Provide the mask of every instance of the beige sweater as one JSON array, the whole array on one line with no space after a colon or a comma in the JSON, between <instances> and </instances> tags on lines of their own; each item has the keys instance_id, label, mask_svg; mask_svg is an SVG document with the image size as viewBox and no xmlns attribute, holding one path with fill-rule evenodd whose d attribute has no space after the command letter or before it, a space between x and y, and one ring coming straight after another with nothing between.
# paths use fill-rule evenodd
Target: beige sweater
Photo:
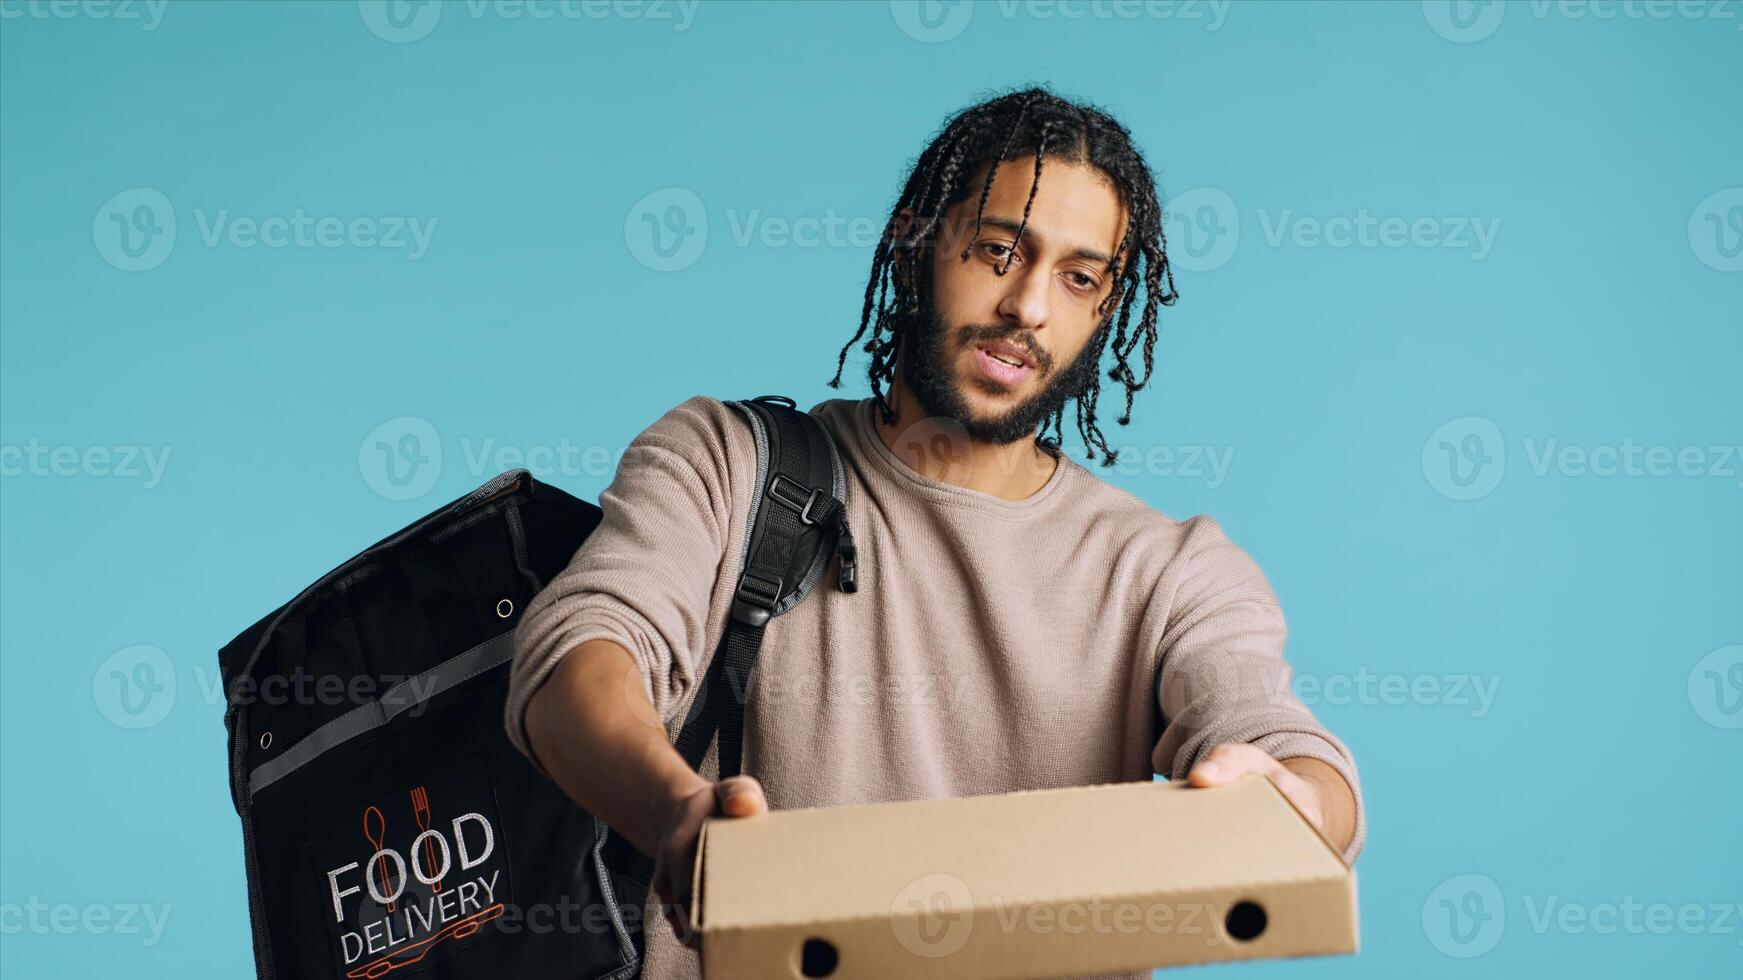
<instances>
[{"instance_id":1,"label":"beige sweater","mask_svg":"<svg viewBox=\"0 0 1743 980\"><path fill-rule=\"evenodd\" d=\"M924 477L889 450L872 427L872 401L828 399L810 410L834 433L847 471L846 508L859 552L859 592L837 591L833 564L806 600L768 624L746 716L743 770L761 779L772 809L909 800L1183 776L1202 752L1221 742L1251 742L1275 756L1323 759L1358 787L1350 754L1292 694L1284 661L1285 624L1277 600L1257 565L1207 516L1175 521L1066 456L1040 491L1016 502ZM649 696L674 736L725 627L742 554L756 456L749 426L735 408L699 395L668 411L634 440L600 501L606 517L574 561L532 601L518 629L506 721L510 737L530 758L523 722L528 699L564 654L589 639L609 638L631 651L646 678ZM662 915L647 914L646 980L697 978L696 957L677 943ZM1358 790L1357 832L1345 857L1353 860L1366 834ZM1158 706L1169 722L1156 738ZM711 752L703 773L718 772Z\"/></svg>"}]
</instances>

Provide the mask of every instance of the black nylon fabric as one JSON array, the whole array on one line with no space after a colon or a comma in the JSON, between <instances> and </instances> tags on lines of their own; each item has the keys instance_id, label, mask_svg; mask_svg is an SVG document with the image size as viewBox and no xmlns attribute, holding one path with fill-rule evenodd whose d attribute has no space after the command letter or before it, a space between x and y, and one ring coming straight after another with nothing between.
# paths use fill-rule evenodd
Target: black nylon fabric
<instances>
[{"instance_id":1,"label":"black nylon fabric","mask_svg":"<svg viewBox=\"0 0 1743 980\"><path fill-rule=\"evenodd\" d=\"M508 681L507 664L498 662L384 723L338 743L263 787L251 788L250 776L324 726L372 709L390 688L496 638L498 651L541 584L560 571L601 519L598 509L520 472L503 477L368 549L227 644L219 656L230 701L227 719L232 741L232 790L244 829L257 974L264 978L464 978L544 976L586 980L634 972L633 943L610 923L610 903L587 860L598 835L597 823L511 747L501 726ZM424 882L416 869L445 874Z\"/></svg>"},{"instance_id":2,"label":"black nylon fabric","mask_svg":"<svg viewBox=\"0 0 1743 980\"><path fill-rule=\"evenodd\" d=\"M263 978L474 980L526 977L627 980L638 972L643 945L641 915L652 864L574 803L511 746L502 728L509 669L504 661L466 673L452 669L455 660L503 654L519 617L538 590L568 563L603 517L598 508L536 480L515 470L373 545L246 630L218 653L227 692L232 794L242 823L257 974ZM718 736L723 774L740 771L745 705L767 617L810 591L838 538L848 541L842 502L833 495L837 462L822 426L785 399L768 396L733 404L760 423L769 451L741 591L744 603L714 655L676 745L694 769ZM441 676L451 687L419 698L417 682ZM396 703L409 690L415 699L410 710ZM334 730L360 730L334 742Z\"/></svg>"}]
</instances>

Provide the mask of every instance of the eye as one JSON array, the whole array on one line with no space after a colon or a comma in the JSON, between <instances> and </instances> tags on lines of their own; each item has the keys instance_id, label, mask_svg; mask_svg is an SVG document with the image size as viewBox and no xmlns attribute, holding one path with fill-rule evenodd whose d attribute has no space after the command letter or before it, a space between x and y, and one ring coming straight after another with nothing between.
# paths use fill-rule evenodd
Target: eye
<instances>
[{"instance_id":1,"label":"eye","mask_svg":"<svg viewBox=\"0 0 1743 980\"><path fill-rule=\"evenodd\" d=\"M1068 274L1072 277L1073 282L1079 289L1086 290L1091 290L1096 286L1096 282L1092 277L1080 272L1073 272Z\"/></svg>"},{"instance_id":2,"label":"eye","mask_svg":"<svg viewBox=\"0 0 1743 980\"><path fill-rule=\"evenodd\" d=\"M983 242L980 246L984 253L995 259L1002 261L1011 252L1010 247L1002 243L996 242Z\"/></svg>"}]
</instances>

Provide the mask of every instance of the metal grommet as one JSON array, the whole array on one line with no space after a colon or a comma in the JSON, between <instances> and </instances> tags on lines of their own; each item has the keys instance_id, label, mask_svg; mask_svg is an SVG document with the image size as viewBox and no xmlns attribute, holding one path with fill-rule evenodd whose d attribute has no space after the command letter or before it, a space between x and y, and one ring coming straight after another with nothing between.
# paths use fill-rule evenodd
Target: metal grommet
<instances>
[{"instance_id":1,"label":"metal grommet","mask_svg":"<svg viewBox=\"0 0 1743 980\"><path fill-rule=\"evenodd\" d=\"M272 733L269 731L263 733L259 740L260 748L264 750L269 748L272 742Z\"/></svg>"},{"instance_id":2,"label":"metal grommet","mask_svg":"<svg viewBox=\"0 0 1743 980\"><path fill-rule=\"evenodd\" d=\"M514 611L514 606L513 601L507 598L502 598L496 605L496 613L499 618L506 619L510 617Z\"/></svg>"}]
</instances>

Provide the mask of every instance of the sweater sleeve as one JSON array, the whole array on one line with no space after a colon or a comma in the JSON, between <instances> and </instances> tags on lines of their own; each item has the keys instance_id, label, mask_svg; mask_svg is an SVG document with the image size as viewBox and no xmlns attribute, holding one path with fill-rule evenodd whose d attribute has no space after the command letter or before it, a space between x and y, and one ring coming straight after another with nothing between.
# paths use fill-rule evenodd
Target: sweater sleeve
<instances>
[{"instance_id":1,"label":"sweater sleeve","mask_svg":"<svg viewBox=\"0 0 1743 980\"><path fill-rule=\"evenodd\" d=\"M629 650L642 674L650 701L670 731L707 666L707 661L725 628L732 577L720 575L728 554L735 573L745 531L731 516L748 510L747 487L754 479L754 437L736 409L708 396L696 396L673 408L640 433L625 450L611 484L601 494L602 521L563 570L533 598L517 628L504 723L511 742L543 771L526 736L525 715L532 696L566 654L591 639L609 639Z\"/></svg>"},{"instance_id":2,"label":"sweater sleeve","mask_svg":"<svg viewBox=\"0 0 1743 980\"><path fill-rule=\"evenodd\" d=\"M1250 743L1276 758L1311 757L1332 766L1350 786L1355 799L1355 832L1343 858L1352 863L1364 845L1366 830L1365 811L1354 762L1347 747L1330 733L1292 692L1291 669L1283 657L1286 628L1280 605L1262 572L1246 552L1228 540L1214 520L1204 516L1190 521L1185 546L1168 574L1174 579L1171 614L1163 636L1157 691L1165 727L1153 753L1154 769L1181 780L1204 753L1222 742Z\"/></svg>"}]
</instances>

